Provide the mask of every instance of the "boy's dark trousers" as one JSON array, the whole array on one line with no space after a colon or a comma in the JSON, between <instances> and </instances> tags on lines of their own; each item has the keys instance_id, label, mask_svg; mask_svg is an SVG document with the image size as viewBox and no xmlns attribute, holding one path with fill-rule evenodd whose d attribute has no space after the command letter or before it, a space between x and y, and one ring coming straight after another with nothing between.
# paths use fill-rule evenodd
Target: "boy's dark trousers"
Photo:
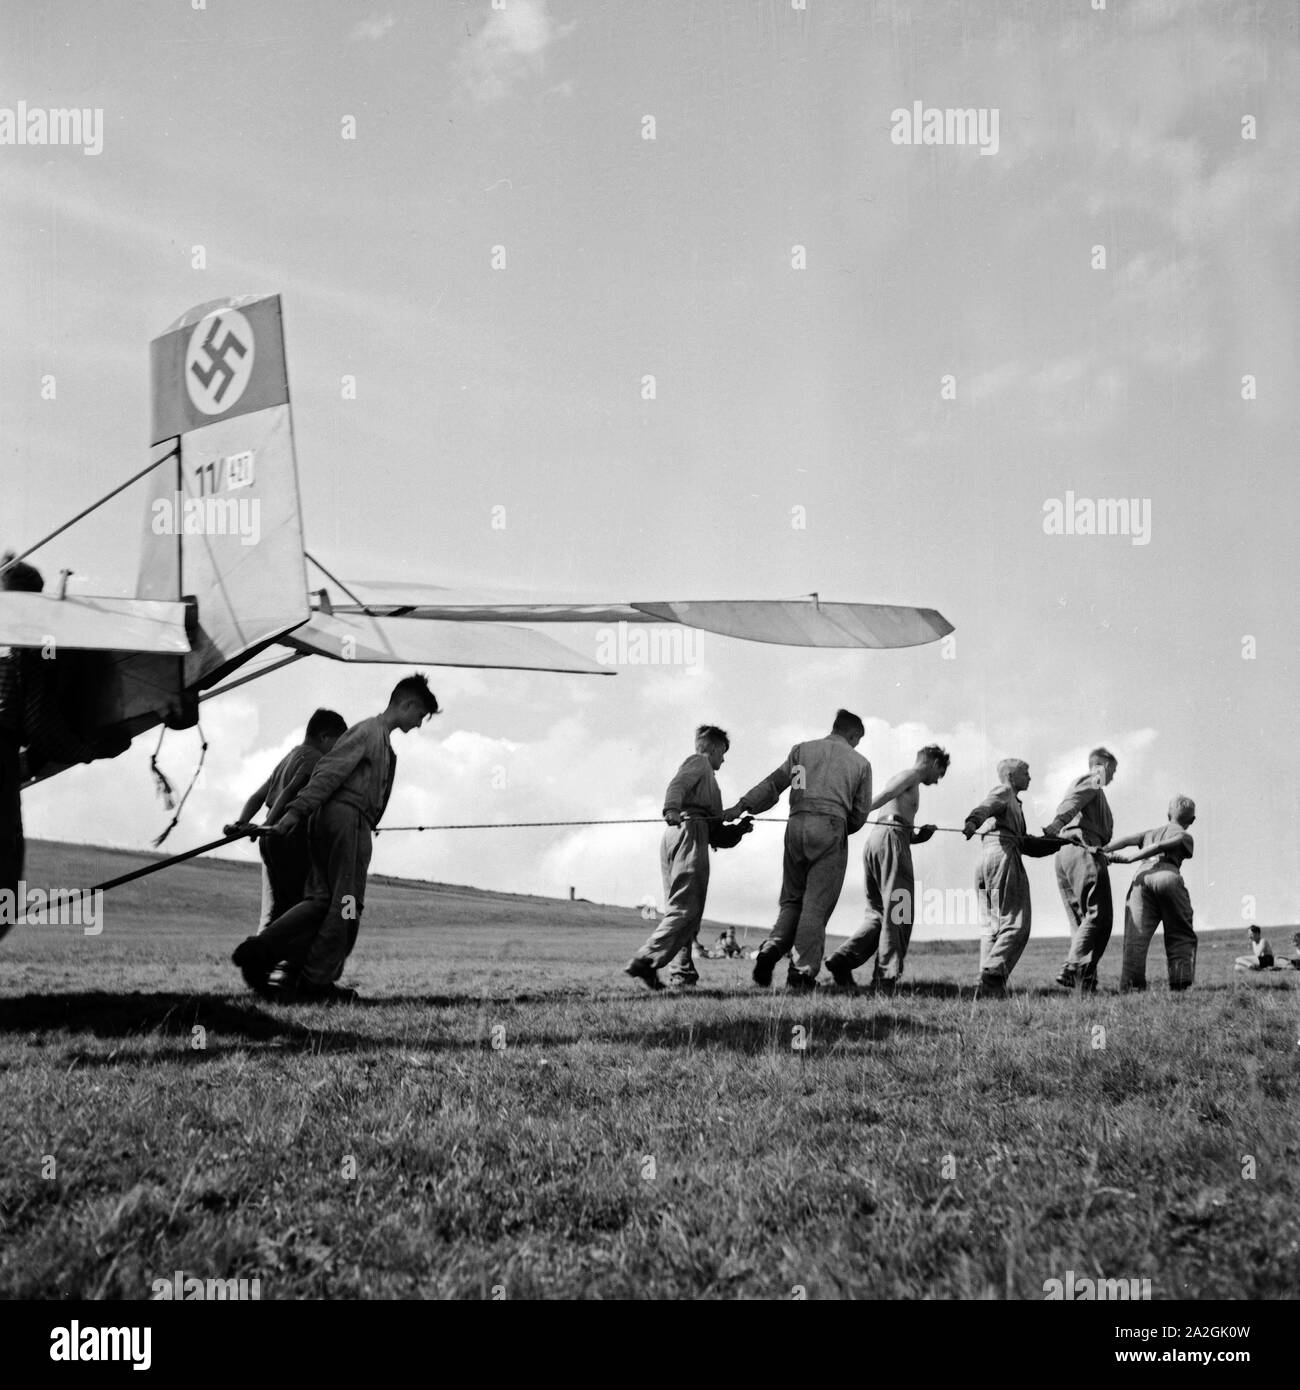
<instances>
[{"instance_id":1,"label":"boy's dark trousers","mask_svg":"<svg viewBox=\"0 0 1300 1390\"><path fill-rule=\"evenodd\" d=\"M262 912L258 932L263 934L269 925L303 900L311 863L309 833L307 827L299 826L287 836L262 835L259 840L259 853L262 860Z\"/></svg>"},{"instance_id":2,"label":"boy's dark trousers","mask_svg":"<svg viewBox=\"0 0 1300 1390\"><path fill-rule=\"evenodd\" d=\"M313 816L309 831L311 863L303 901L274 921L257 938L270 959L287 962L291 968L300 969L303 980L310 985L326 985L338 980L357 938L372 847L372 831L365 817L354 807L330 800Z\"/></svg>"}]
</instances>

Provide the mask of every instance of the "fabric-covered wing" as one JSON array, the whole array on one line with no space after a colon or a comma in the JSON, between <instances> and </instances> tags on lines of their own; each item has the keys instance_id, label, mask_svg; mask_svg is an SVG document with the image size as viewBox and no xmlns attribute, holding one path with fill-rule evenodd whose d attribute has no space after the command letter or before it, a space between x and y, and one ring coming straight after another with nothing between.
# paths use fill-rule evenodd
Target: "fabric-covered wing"
<instances>
[{"instance_id":1,"label":"fabric-covered wing","mask_svg":"<svg viewBox=\"0 0 1300 1390\"><path fill-rule=\"evenodd\" d=\"M308 622L279 640L293 649L342 660L418 665L528 670L609 676L613 672L542 634L505 625L467 622L414 622L399 618L335 613L316 612Z\"/></svg>"},{"instance_id":2,"label":"fabric-covered wing","mask_svg":"<svg viewBox=\"0 0 1300 1390\"><path fill-rule=\"evenodd\" d=\"M374 614L460 622L676 623L746 640L794 646L842 648L900 648L936 641L954 630L951 624L933 609L896 605L836 603L816 599L659 602L655 601L605 602L569 596L514 596L484 591L461 591L420 584L355 583L348 586ZM334 612L360 612L358 605L334 603Z\"/></svg>"},{"instance_id":3,"label":"fabric-covered wing","mask_svg":"<svg viewBox=\"0 0 1300 1390\"><path fill-rule=\"evenodd\" d=\"M192 649L186 633L186 605L181 602L109 597L67 596L61 599L51 595L13 591L0 593L0 646L41 647L52 645L54 649L114 651L176 655L187 655Z\"/></svg>"},{"instance_id":4,"label":"fabric-covered wing","mask_svg":"<svg viewBox=\"0 0 1300 1390\"><path fill-rule=\"evenodd\" d=\"M670 621L745 640L794 646L842 648L899 648L924 644L942 638L954 629L936 610L894 605L835 603L807 600L781 601L715 601L635 604L638 609L661 621Z\"/></svg>"}]
</instances>

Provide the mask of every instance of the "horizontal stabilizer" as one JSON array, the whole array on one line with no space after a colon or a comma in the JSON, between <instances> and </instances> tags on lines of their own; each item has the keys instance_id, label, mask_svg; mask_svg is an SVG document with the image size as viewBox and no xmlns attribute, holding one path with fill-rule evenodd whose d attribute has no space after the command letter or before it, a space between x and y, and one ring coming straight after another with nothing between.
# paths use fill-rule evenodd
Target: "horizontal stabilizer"
<instances>
[{"instance_id":1,"label":"horizontal stabilizer","mask_svg":"<svg viewBox=\"0 0 1300 1390\"><path fill-rule=\"evenodd\" d=\"M480 591L460 591L419 584L355 583L349 589L373 611L406 618L478 622L677 623L744 640L794 646L841 648L900 648L933 642L953 631L952 625L933 609L896 605L826 602L818 599L654 602L648 601L611 602L567 596L530 595L517 597ZM335 602L334 612L357 612L358 606Z\"/></svg>"},{"instance_id":2,"label":"horizontal stabilizer","mask_svg":"<svg viewBox=\"0 0 1300 1390\"><path fill-rule=\"evenodd\" d=\"M540 623L544 622L593 623L661 621L639 612L632 604L581 598L572 595L531 592L522 594L494 590L454 589L430 584L397 582L348 582L347 594L355 596L372 613L427 620ZM360 604L346 602L338 592L333 597L334 612L363 612Z\"/></svg>"},{"instance_id":3,"label":"horizontal stabilizer","mask_svg":"<svg viewBox=\"0 0 1300 1390\"><path fill-rule=\"evenodd\" d=\"M51 595L14 591L0 593L0 645L75 650L104 650L134 653L185 655L192 650L186 631L186 605L182 602L111 597L67 596L61 599Z\"/></svg>"},{"instance_id":4,"label":"horizontal stabilizer","mask_svg":"<svg viewBox=\"0 0 1300 1390\"><path fill-rule=\"evenodd\" d=\"M503 625L466 622L412 622L402 618L315 612L309 622L280 639L284 646L344 661L393 663L415 665L530 670L607 676L613 672L542 634Z\"/></svg>"}]
</instances>

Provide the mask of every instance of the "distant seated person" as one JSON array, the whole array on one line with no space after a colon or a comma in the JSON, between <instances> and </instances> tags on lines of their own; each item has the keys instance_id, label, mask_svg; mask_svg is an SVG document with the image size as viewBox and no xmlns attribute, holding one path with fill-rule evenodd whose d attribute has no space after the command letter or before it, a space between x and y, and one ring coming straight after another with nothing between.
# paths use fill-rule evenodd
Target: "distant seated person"
<instances>
[{"instance_id":1,"label":"distant seated person","mask_svg":"<svg viewBox=\"0 0 1300 1390\"><path fill-rule=\"evenodd\" d=\"M1274 955L1269 941L1262 935L1261 928L1257 925L1251 925L1249 931L1252 954L1236 958L1234 968L1238 970L1258 971L1272 968L1274 964Z\"/></svg>"},{"instance_id":2,"label":"distant seated person","mask_svg":"<svg viewBox=\"0 0 1300 1390\"><path fill-rule=\"evenodd\" d=\"M1300 969L1300 932L1296 932L1292 937L1293 947L1293 952L1289 960L1289 964L1296 969Z\"/></svg>"},{"instance_id":3,"label":"distant seated person","mask_svg":"<svg viewBox=\"0 0 1300 1390\"><path fill-rule=\"evenodd\" d=\"M728 927L719 933L715 944L712 949L706 949L701 952L706 958L713 959L734 958L743 956L743 951L737 942L734 927Z\"/></svg>"}]
</instances>

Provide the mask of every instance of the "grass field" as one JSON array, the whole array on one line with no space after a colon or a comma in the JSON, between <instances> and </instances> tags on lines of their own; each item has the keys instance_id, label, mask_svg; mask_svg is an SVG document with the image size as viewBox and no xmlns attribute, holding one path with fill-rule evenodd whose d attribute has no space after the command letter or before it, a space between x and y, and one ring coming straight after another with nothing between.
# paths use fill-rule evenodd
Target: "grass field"
<instances>
[{"instance_id":1,"label":"grass field","mask_svg":"<svg viewBox=\"0 0 1300 1390\"><path fill-rule=\"evenodd\" d=\"M1162 938L1153 943L1150 994L1117 996L1118 940L1103 966L1104 993L1084 1001L1050 987L1064 943L1030 942L1009 1003L973 1003L975 945L917 945L909 959L910 989L890 999L757 992L746 962L705 961L695 996L651 995L619 972L647 928L635 910L377 881L347 976L364 998L348 1008L266 1006L248 995L227 957L257 916L257 873L246 866L199 860L109 894L100 937L69 927L19 926L0 947L0 1297L144 1298L157 1278L259 1278L262 1299L382 1297L733 1297L1040 1298L1050 1277L1147 1278L1154 1298L1293 1298L1300 1287L1300 973L1233 978L1240 933L1203 936L1197 988L1179 997L1164 990ZM28 848L30 883L90 883L133 864L131 855L38 843Z\"/></svg>"}]
</instances>

